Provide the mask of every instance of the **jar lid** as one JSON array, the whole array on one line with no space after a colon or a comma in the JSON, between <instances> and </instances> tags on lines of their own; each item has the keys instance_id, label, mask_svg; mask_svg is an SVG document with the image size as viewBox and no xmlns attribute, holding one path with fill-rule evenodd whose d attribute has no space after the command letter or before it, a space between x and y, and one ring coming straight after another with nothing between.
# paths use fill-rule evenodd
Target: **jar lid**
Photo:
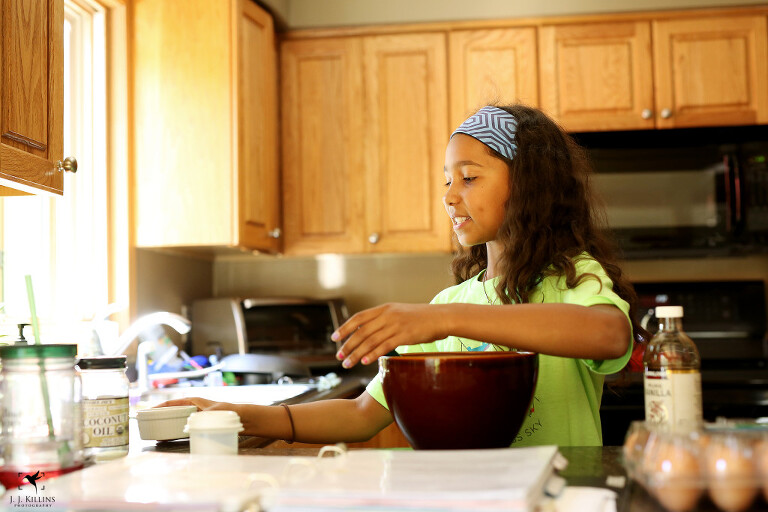
<instances>
[{"instance_id":1,"label":"jar lid","mask_svg":"<svg viewBox=\"0 0 768 512\"><path fill-rule=\"evenodd\" d=\"M184 431L188 432L193 430L197 431L206 430L233 430L238 433L244 429L240 421L239 415L233 411L202 411L193 413L189 416Z\"/></svg>"},{"instance_id":2,"label":"jar lid","mask_svg":"<svg viewBox=\"0 0 768 512\"><path fill-rule=\"evenodd\" d=\"M80 370L101 369L123 369L127 367L127 356L123 355L119 356L103 356L83 358L79 359L76 363Z\"/></svg>"},{"instance_id":3,"label":"jar lid","mask_svg":"<svg viewBox=\"0 0 768 512\"><path fill-rule=\"evenodd\" d=\"M655 309L655 316L658 318L683 318L683 306L657 306Z\"/></svg>"},{"instance_id":4,"label":"jar lid","mask_svg":"<svg viewBox=\"0 0 768 512\"><path fill-rule=\"evenodd\" d=\"M137 411L137 419L141 421L160 420L165 420L179 418L186 418L191 414L198 410L196 406L169 406L165 407L158 407Z\"/></svg>"},{"instance_id":5,"label":"jar lid","mask_svg":"<svg viewBox=\"0 0 768 512\"><path fill-rule=\"evenodd\" d=\"M18 345L0 346L0 359L47 358L53 358L74 357L77 352L77 344L35 344L33 345Z\"/></svg>"}]
</instances>

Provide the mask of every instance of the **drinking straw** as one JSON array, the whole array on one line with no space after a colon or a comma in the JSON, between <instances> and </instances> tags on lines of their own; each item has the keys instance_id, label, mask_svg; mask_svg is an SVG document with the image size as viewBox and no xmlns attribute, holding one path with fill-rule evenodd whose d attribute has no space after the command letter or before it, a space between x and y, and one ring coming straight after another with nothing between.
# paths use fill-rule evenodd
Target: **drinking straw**
<instances>
[{"instance_id":1,"label":"drinking straw","mask_svg":"<svg viewBox=\"0 0 768 512\"><path fill-rule=\"evenodd\" d=\"M44 357L39 357L40 375L40 383L41 385L48 429L48 436L50 440L55 440L55 436L52 418L48 388L47 379L45 371ZM39 327L36 311L34 295L32 283L32 279L30 275L26 275L25 277L29 306L34 337L34 344L41 345ZM64 445L59 447L59 457L61 463L62 452L67 450L65 442Z\"/></svg>"}]
</instances>

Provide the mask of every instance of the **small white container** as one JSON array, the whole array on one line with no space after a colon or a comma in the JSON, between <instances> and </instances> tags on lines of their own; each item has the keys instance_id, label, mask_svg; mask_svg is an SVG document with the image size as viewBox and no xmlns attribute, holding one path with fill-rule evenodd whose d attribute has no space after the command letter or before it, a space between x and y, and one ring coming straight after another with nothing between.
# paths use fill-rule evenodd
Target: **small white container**
<instances>
[{"instance_id":1,"label":"small white container","mask_svg":"<svg viewBox=\"0 0 768 512\"><path fill-rule=\"evenodd\" d=\"M167 407L160 407L138 411L137 418L141 440L168 440L185 438L189 437L185 429L188 417L197 411L197 407L193 406L171 406Z\"/></svg>"},{"instance_id":2,"label":"small white container","mask_svg":"<svg viewBox=\"0 0 768 512\"><path fill-rule=\"evenodd\" d=\"M236 455L238 447L237 439L238 433L244 430L238 414L233 411L204 411L191 414L188 419L184 431L188 433L190 438L190 453L204 455Z\"/></svg>"}]
</instances>

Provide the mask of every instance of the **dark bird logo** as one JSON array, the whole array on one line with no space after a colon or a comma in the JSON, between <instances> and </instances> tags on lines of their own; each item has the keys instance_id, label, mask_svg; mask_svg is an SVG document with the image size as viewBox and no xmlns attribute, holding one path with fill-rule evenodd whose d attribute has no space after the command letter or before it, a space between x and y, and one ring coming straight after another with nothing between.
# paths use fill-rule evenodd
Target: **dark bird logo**
<instances>
[{"instance_id":1,"label":"dark bird logo","mask_svg":"<svg viewBox=\"0 0 768 512\"><path fill-rule=\"evenodd\" d=\"M26 480L35 487L37 495L37 488L36 481L44 477L45 472L41 474L39 470L33 475L25 475L22 480Z\"/></svg>"}]
</instances>

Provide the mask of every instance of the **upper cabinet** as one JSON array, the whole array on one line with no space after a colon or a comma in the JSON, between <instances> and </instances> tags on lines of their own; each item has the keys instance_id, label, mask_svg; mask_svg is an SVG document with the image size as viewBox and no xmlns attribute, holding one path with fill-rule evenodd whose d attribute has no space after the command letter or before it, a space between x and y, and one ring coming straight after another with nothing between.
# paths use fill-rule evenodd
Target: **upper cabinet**
<instances>
[{"instance_id":1,"label":"upper cabinet","mask_svg":"<svg viewBox=\"0 0 768 512\"><path fill-rule=\"evenodd\" d=\"M64 9L63 0L3 0L0 4L0 99L0 195L46 192L62 195L63 191L63 75L63 51Z\"/></svg>"},{"instance_id":2,"label":"upper cabinet","mask_svg":"<svg viewBox=\"0 0 768 512\"><path fill-rule=\"evenodd\" d=\"M735 125L768 123L768 66L765 15L748 16L696 17L615 22L544 25L540 29L541 106L570 131L588 131Z\"/></svg>"},{"instance_id":3,"label":"upper cabinet","mask_svg":"<svg viewBox=\"0 0 768 512\"><path fill-rule=\"evenodd\" d=\"M283 143L283 197L285 228L285 252L289 254L444 251L450 250L450 224L440 200L442 194L444 149L449 134L446 107L447 101L446 39L443 33L424 33L284 41L281 48Z\"/></svg>"},{"instance_id":4,"label":"upper cabinet","mask_svg":"<svg viewBox=\"0 0 768 512\"><path fill-rule=\"evenodd\" d=\"M456 127L479 108L490 103L509 104L519 102L532 106L539 106L539 75L537 57L537 33L535 27L521 27L478 30L457 30L449 33L449 77L451 126Z\"/></svg>"},{"instance_id":5,"label":"upper cabinet","mask_svg":"<svg viewBox=\"0 0 768 512\"><path fill-rule=\"evenodd\" d=\"M278 251L280 239L279 208L277 81L276 45L272 17L250 0L136 0L133 4L134 21L133 48L134 69L135 169L135 244L140 247L234 247L271 252Z\"/></svg>"},{"instance_id":6,"label":"upper cabinet","mask_svg":"<svg viewBox=\"0 0 768 512\"><path fill-rule=\"evenodd\" d=\"M765 16L740 16L732 17L654 21L653 26L657 124L658 128L739 125L768 123L768 41Z\"/></svg>"}]
</instances>

